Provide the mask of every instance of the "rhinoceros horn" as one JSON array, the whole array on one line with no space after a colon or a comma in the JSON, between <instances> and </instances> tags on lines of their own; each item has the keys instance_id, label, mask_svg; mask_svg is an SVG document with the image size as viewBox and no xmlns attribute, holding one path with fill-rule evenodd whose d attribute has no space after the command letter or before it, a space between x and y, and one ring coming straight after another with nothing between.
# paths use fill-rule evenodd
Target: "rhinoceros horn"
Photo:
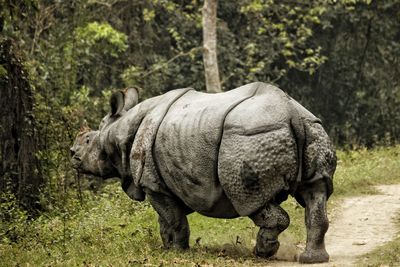
<instances>
[{"instance_id":1,"label":"rhinoceros horn","mask_svg":"<svg viewBox=\"0 0 400 267\"><path fill-rule=\"evenodd\" d=\"M83 132L87 132L91 131L91 129L88 124L86 120L84 120L81 125L80 127L80 131L81 133Z\"/></svg>"}]
</instances>

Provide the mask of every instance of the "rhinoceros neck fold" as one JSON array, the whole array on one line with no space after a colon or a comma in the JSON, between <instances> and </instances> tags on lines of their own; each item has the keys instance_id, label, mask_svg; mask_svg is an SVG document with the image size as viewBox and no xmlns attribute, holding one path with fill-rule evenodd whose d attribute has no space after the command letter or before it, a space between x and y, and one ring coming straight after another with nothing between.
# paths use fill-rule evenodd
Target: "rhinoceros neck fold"
<instances>
[{"instance_id":1,"label":"rhinoceros neck fold","mask_svg":"<svg viewBox=\"0 0 400 267\"><path fill-rule=\"evenodd\" d=\"M166 188L164 184L163 178L160 174L158 163L155 159L153 147L155 142L160 125L169 111L170 107L181 97L193 89L189 88L184 88L171 91L158 98L157 105L147 112L140 124L135 135L130 154L130 162L133 180L135 184L145 187L154 191L166 191L162 188Z\"/></svg>"},{"instance_id":2,"label":"rhinoceros neck fold","mask_svg":"<svg viewBox=\"0 0 400 267\"><path fill-rule=\"evenodd\" d=\"M102 147L114 166L119 171L119 178L131 180L123 182L128 185L132 179L132 174L130 170L129 157L130 151L136 135L137 131L146 115L156 106L159 101L159 97L155 97L140 103L128 111L121 117L101 132L101 141Z\"/></svg>"}]
</instances>

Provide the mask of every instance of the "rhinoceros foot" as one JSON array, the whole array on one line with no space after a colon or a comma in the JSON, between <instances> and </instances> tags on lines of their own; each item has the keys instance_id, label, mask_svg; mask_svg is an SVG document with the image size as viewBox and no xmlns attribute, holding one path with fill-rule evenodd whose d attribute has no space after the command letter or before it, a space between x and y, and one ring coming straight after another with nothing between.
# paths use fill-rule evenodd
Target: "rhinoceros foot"
<instances>
[{"instance_id":1,"label":"rhinoceros foot","mask_svg":"<svg viewBox=\"0 0 400 267\"><path fill-rule=\"evenodd\" d=\"M278 240L267 240L269 241L259 242L258 242L256 247L254 249L254 253L259 257L268 258L272 256L276 253L279 248L280 244Z\"/></svg>"},{"instance_id":2,"label":"rhinoceros foot","mask_svg":"<svg viewBox=\"0 0 400 267\"><path fill-rule=\"evenodd\" d=\"M299 258L299 262L302 263L317 263L328 262L329 260L329 255L326 251L325 249L318 249L316 250L312 250L303 252L300 256Z\"/></svg>"}]
</instances>

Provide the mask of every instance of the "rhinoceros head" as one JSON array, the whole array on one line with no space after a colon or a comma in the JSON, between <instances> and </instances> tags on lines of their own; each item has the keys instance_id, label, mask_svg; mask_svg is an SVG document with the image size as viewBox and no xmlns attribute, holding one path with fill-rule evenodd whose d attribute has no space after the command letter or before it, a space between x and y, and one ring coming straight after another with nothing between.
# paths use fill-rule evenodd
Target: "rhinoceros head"
<instances>
[{"instance_id":1,"label":"rhinoceros head","mask_svg":"<svg viewBox=\"0 0 400 267\"><path fill-rule=\"evenodd\" d=\"M72 167L82 173L95 175L103 178L120 177L120 171L115 166L107 152L107 143L102 136L106 135L107 128L120 118L128 110L138 103L138 94L136 90L132 88L116 92L110 97L110 113L103 118L99 126L99 130L91 130L86 124L82 126L79 133L78 133L73 145L70 149L72 160L71 158Z\"/></svg>"},{"instance_id":2,"label":"rhinoceros head","mask_svg":"<svg viewBox=\"0 0 400 267\"><path fill-rule=\"evenodd\" d=\"M70 150L72 158L71 161L73 168L77 169L80 173L90 174L104 178L108 178L116 176L116 171L104 151L101 147L100 142L100 131L94 131L84 125L79 133L78 133L73 145Z\"/></svg>"}]
</instances>

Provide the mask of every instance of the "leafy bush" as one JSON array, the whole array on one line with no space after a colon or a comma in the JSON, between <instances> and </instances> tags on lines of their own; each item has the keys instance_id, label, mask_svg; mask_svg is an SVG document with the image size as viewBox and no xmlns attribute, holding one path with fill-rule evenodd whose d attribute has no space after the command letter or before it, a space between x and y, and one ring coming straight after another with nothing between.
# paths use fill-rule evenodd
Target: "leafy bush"
<instances>
[{"instance_id":1,"label":"leafy bush","mask_svg":"<svg viewBox=\"0 0 400 267\"><path fill-rule=\"evenodd\" d=\"M0 243L5 243L16 242L20 241L25 237L25 233L26 223L28 220L28 215L26 211L21 208L14 194L6 192L1 192L0 195Z\"/></svg>"}]
</instances>

